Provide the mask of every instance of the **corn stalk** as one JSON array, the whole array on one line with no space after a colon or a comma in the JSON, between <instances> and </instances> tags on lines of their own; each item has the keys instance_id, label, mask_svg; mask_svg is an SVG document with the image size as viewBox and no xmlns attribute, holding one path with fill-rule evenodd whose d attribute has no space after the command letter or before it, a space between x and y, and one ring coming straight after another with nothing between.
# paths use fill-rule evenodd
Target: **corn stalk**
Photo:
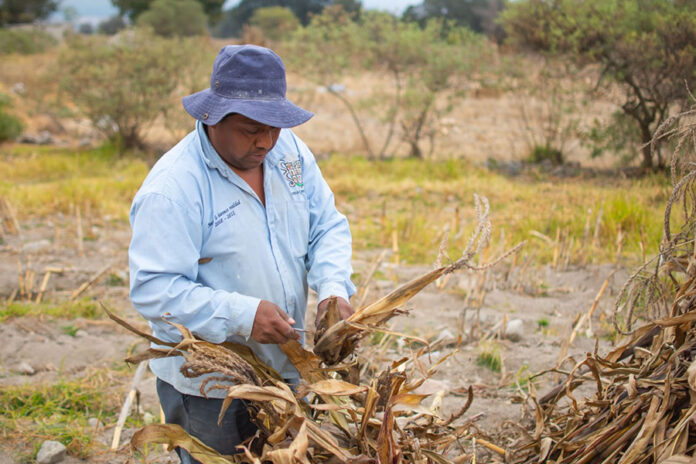
<instances>
[{"instance_id":1,"label":"corn stalk","mask_svg":"<svg viewBox=\"0 0 696 464\"><path fill-rule=\"evenodd\" d=\"M180 371L184 376L193 377L210 374L201 384L201 395L206 396L215 389L225 391L226 395L220 415L220 421L233 399L246 399L252 420L258 427L258 433L240 446L241 453L234 456L222 456L189 435L182 428L169 424L149 425L134 434L131 445L139 450L147 443L160 443L184 448L203 464L247 462L303 463L316 462L366 463L425 462L449 463L464 459L467 455L452 448L460 439L470 436L473 419L454 425L469 409L474 393L469 387L467 404L450 417L441 417L437 406L425 407L421 403L428 395L413 392L436 372L439 365L453 353L446 354L426 370L419 358L425 355L428 344L410 357L392 363L375 378L347 380L346 372L360 372L357 359L346 365L337 364L357 350L357 342L373 331L385 331L383 323L404 311L399 308L429 284L442 276L463 268L477 270L487 269L519 249L521 244L489 263L476 266L473 260L488 244L491 231L488 200L475 196L478 224L461 257L449 265L441 266L402 286L375 302L361 308L345 321L340 321L335 300L331 302L317 330L314 352L306 350L296 341L288 341L280 347L299 371L302 381L296 392L283 382L278 373L259 360L248 347L232 343L214 344L198 339L185 327L165 318L183 335L179 343L164 342L124 321L105 308L109 317L127 329L152 342L168 348L151 348L125 360L132 363L161 357L182 356L186 359ZM412 370L418 378L409 378L404 367L409 363L419 368ZM439 257L449 260L444 251L446 243L443 239ZM489 442L491 449L502 450Z\"/></svg>"}]
</instances>

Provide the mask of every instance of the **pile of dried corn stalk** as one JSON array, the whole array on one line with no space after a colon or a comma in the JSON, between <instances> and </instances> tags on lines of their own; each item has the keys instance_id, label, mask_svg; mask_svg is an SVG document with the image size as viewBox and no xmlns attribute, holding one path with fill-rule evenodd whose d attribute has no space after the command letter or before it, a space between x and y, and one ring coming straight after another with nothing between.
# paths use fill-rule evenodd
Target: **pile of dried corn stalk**
<instances>
[{"instance_id":1,"label":"pile of dried corn stalk","mask_svg":"<svg viewBox=\"0 0 696 464\"><path fill-rule=\"evenodd\" d=\"M188 435L178 426L161 424L147 426L136 433L130 443L140 450L146 443L159 443L186 448L194 458L204 463L247 462L305 463L314 462L434 462L443 463L468 461L470 457L463 448L452 449L454 444L468 434L472 421L460 420L473 399L471 388L464 408L449 417L439 417L436 409L420 405L427 395L414 392L449 354L427 368L419 358L427 353L425 347L413 356L395 361L378 376L360 379L360 360L355 355L358 341L374 331L384 331L383 324L392 317L402 312L399 308L426 286L440 277L462 268L483 270L519 249L519 245L493 262L478 266L473 264L475 256L487 246L490 235L489 208L487 199L476 197L478 225L460 259L446 266L442 266L404 285L381 299L358 310L345 321L338 321L335 300L329 307L315 334L314 352L307 351L295 340L280 346L300 372L302 382L295 393L282 381L277 373L263 363L245 346L228 343L217 345L197 339L184 327L172 322L182 334L183 340L177 344L162 342L108 313L115 321L144 338L172 349L150 349L126 360L135 363L156 357L183 355L187 361L181 369L184 376L194 377L209 373L215 374L200 386L203 395L219 388L227 391L222 413L232 400L238 398L247 400L252 418L259 429L256 439L242 448L243 454L223 457ZM443 240L439 262L447 243ZM222 382L234 382L232 388Z\"/></svg>"},{"instance_id":2,"label":"pile of dried corn stalk","mask_svg":"<svg viewBox=\"0 0 696 464\"><path fill-rule=\"evenodd\" d=\"M576 364L562 383L539 399L531 392L528 399L536 418L528 431L521 427L507 435L517 438L509 443L508 462L519 463L545 462L562 464L597 463L678 463L695 462L696 438L696 249L696 166L687 158L696 153L696 125L693 121L696 111L692 109L660 127L655 139L672 136L676 147L671 163L673 191L666 207L663 238L658 256L640 267L626 283L618 296L614 313L616 330L625 335L624 342L604 357L595 352ZM582 384L595 385L595 394L580 400L572 392ZM634 330L635 321L640 319L651 321ZM674 126L680 118L683 124Z\"/></svg>"}]
</instances>

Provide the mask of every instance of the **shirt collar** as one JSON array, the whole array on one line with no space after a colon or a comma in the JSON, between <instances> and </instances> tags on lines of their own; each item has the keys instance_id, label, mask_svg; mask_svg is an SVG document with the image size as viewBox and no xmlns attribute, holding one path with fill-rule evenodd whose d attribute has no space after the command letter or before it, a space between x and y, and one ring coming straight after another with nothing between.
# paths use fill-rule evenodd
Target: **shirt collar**
<instances>
[{"instance_id":1,"label":"shirt collar","mask_svg":"<svg viewBox=\"0 0 696 464\"><path fill-rule=\"evenodd\" d=\"M217 169L222 175L228 179L232 177L233 172L229 166L224 161L213 147L201 122L197 120L196 125L196 131L200 142L202 158L208 167L212 169Z\"/></svg>"}]
</instances>

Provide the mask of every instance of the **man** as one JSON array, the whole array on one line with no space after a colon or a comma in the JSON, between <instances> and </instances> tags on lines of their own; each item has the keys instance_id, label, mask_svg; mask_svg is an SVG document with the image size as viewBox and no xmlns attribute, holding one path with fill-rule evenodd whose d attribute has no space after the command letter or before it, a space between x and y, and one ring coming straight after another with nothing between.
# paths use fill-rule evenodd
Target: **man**
<instances>
[{"instance_id":1,"label":"man","mask_svg":"<svg viewBox=\"0 0 696 464\"><path fill-rule=\"evenodd\" d=\"M198 337L217 344L226 340L247 344L258 356L290 382L298 382L298 372L277 345L303 336L294 328L304 329L308 285L318 293L318 315L325 311L330 296L338 296L340 315L345 318L354 312L348 302L355 289L350 280L351 237L346 218L336 210L333 196L307 146L288 129L305 122L314 115L286 100L285 70L281 59L269 49L248 45L223 47L214 62L210 88L183 98L184 109L197 120L196 128L158 161L135 196L131 211L132 239L129 251L131 299L138 311L148 320L155 336L168 342L181 340L178 331L163 320L163 316L190 329ZM150 366L157 378L158 392L167 423L176 423L224 455L236 452L235 446L256 432L243 403L237 401L230 407L220 428L216 424L225 391L213 390L209 398L204 398L199 389L203 377L188 380L179 373L183 357L152 360ZM191 461L186 451L179 451L183 463Z\"/></svg>"}]
</instances>

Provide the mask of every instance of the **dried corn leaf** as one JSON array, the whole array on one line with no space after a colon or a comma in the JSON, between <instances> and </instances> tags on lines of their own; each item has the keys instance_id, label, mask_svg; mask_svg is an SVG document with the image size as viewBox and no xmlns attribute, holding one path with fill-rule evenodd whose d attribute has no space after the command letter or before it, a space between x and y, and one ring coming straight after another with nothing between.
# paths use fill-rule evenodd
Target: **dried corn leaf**
<instances>
[{"instance_id":1,"label":"dried corn leaf","mask_svg":"<svg viewBox=\"0 0 696 464\"><path fill-rule=\"evenodd\" d=\"M364 392L367 390L368 386L359 386L337 379L328 379L304 386L300 390L300 394L304 397L303 393L312 392L320 395L343 396L349 396Z\"/></svg>"},{"instance_id":2,"label":"dried corn leaf","mask_svg":"<svg viewBox=\"0 0 696 464\"><path fill-rule=\"evenodd\" d=\"M427 286L439 278L462 268L477 269L485 269L496 264L506 257L520 250L522 242L491 262L482 266L475 266L470 263L475 255L487 245L489 240L491 227L489 217L490 210L487 199L474 195L478 217L477 227L460 259L448 266L442 266L410 281L373 303L359 309L347 319L336 323L325 330L315 333L314 353L330 366L336 364L350 354L354 352L357 341L365 335L367 331L357 328L363 326L374 326L382 324L399 313L398 309Z\"/></svg>"},{"instance_id":3,"label":"dried corn leaf","mask_svg":"<svg viewBox=\"0 0 696 464\"><path fill-rule=\"evenodd\" d=\"M421 401L429 395L421 394L406 393L402 393L394 396L391 400L392 404L397 405L411 406L415 406L419 405Z\"/></svg>"},{"instance_id":4,"label":"dried corn leaf","mask_svg":"<svg viewBox=\"0 0 696 464\"><path fill-rule=\"evenodd\" d=\"M267 401L282 401L291 405L297 406L297 400L291 391L272 386L264 386L266 387L244 384L242 385L236 385L229 387L227 394L227 398L234 399L242 399L250 401L262 402Z\"/></svg>"},{"instance_id":5,"label":"dried corn leaf","mask_svg":"<svg viewBox=\"0 0 696 464\"><path fill-rule=\"evenodd\" d=\"M409 282L390 293L376 302L358 310L346 320L339 322L328 328L321 338L315 341L314 352L328 364L336 364L354 351L355 345L361 334L361 330L350 323L365 325L383 323L397 313L398 307L404 304L428 285L444 274L448 267L441 267Z\"/></svg>"},{"instance_id":6,"label":"dried corn leaf","mask_svg":"<svg viewBox=\"0 0 696 464\"><path fill-rule=\"evenodd\" d=\"M639 317L649 321L624 336L625 340L604 358L595 353L576 365L561 384L542 397L537 408L534 437L524 430L513 449L512 464L551 461L561 464L604 463L666 463L680 464L693 461L688 455L696 448L696 439L691 431L696 411L696 302L696 249L693 238L696 231L696 164L684 163L688 170L681 179L673 178L673 191L666 207L663 238L659 256L640 267L628 280L619 293L615 307L615 326L621 330L616 321L622 319L629 330ZM595 395L579 401L570 394L574 387L590 381L595 383ZM683 137L676 145L685 148L683 136L696 143L696 121L690 120L686 130L676 131ZM673 205L682 205L681 229L676 233L671 229ZM570 401L569 406L558 402L565 395ZM692 149L696 155L696 144L690 144ZM676 155L671 165L676 166Z\"/></svg>"},{"instance_id":7,"label":"dried corn leaf","mask_svg":"<svg viewBox=\"0 0 696 464\"><path fill-rule=\"evenodd\" d=\"M186 450L195 459L204 464L232 464L233 458L229 456L224 456L204 444L196 438L189 435L181 426L174 424L152 424L146 426L135 432L130 442L131 447L135 450L141 450L147 444L158 444L167 445L171 450L175 447L180 447Z\"/></svg>"},{"instance_id":8,"label":"dried corn leaf","mask_svg":"<svg viewBox=\"0 0 696 464\"><path fill-rule=\"evenodd\" d=\"M307 350L296 340L291 340L279 346L299 372L302 378L310 382L318 382L327 379L326 371L321 368L321 360L313 353Z\"/></svg>"},{"instance_id":9,"label":"dried corn leaf","mask_svg":"<svg viewBox=\"0 0 696 464\"><path fill-rule=\"evenodd\" d=\"M430 460L437 464L454 464L454 462L435 452L428 450L421 450L422 454Z\"/></svg>"},{"instance_id":10,"label":"dried corn leaf","mask_svg":"<svg viewBox=\"0 0 696 464\"><path fill-rule=\"evenodd\" d=\"M662 461L661 464L696 464L696 458L690 456L684 455L674 455Z\"/></svg>"},{"instance_id":11,"label":"dried corn leaf","mask_svg":"<svg viewBox=\"0 0 696 464\"><path fill-rule=\"evenodd\" d=\"M400 457L400 449L397 444L393 434L394 420L391 407L387 407L384 414L377 441L377 450L378 462L381 464L396 464Z\"/></svg>"},{"instance_id":12,"label":"dried corn leaf","mask_svg":"<svg viewBox=\"0 0 696 464\"><path fill-rule=\"evenodd\" d=\"M141 330L117 316L101 303L103 309L111 319L119 325L157 345L173 347L169 350L165 349L150 348L138 354L126 358L127 362L135 364L147 360L167 357L184 355L185 351L196 345L204 347L206 351L217 353L221 358L230 356L225 349L239 357L251 367L259 377L265 381L281 380L282 378L276 371L261 361L249 347L236 343L228 342L218 345L197 339L184 327L169 320L164 319L182 332L182 341L178 343L165 342Z\"/></svg>"},{"instance_id":13,"label":"dried corn leaf","mask_svg":"<svg viewBox=\"0 0 696 464\"><path fill-rule=\"evenodd\" d=\"M309 445L306 423L303 421L295 438L288 448L277 449L267 452L262 458L262 460L267 460L277 464L309 464L310 462L307 456L307 453Z\"/></svg>"}]
</instances>

